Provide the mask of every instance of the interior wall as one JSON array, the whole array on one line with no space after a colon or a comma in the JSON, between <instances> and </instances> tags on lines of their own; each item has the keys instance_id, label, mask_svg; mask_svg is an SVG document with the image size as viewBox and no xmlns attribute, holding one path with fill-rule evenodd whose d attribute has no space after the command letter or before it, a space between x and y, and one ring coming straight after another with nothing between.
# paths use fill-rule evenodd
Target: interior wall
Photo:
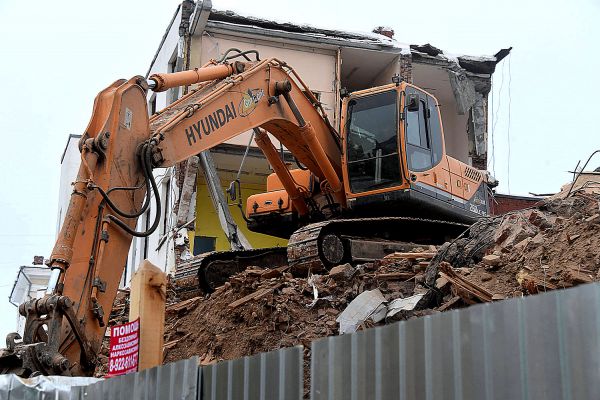
<instances>
[{"instance_id":1,"label":"interior wall","mask_svg":"<svg viewBox=\"0 0 600 400\"><path fill-rule=\"evenodd\" d=\"M385 85L391 83L391 77L396 73L400 73L399 55L394 53L354 48L341 48L341 87L344 87L350 91L355 91L369 88L375 86Z\"/></svg>"},{"instance_id":2,"label":"interior wall","mask_svg":"<svg viewBox=\"0 0 600 400\"><path fill-rule=\"evenodd\" d=\"M294 46L274 41L259 41L247 38L218 34L206 33L202 38L200 46L201 52L198 67L212 59L219 59L229 48L237 48L243 51L248 50L258 50L261 59L276 58L286 62L298 73L311 90L318 93L324 109L330 120L334 122L336 102L336 97L335 93L337 56L336 52L304 46ZM247 146L251 132L250 131L231 139L226 143ZM280 144L275 138L271 138L277 148Z\"/></svg>"},{"instance_id":3,"label":"interior wall","mask_svg":"<svg viewBox=\"0 0 600 400\"><path fill-rule=\"evenodd\" d=\"M379 71L373 81L371 86L380 86L387 85L392 83L392 77L396 74L400 75L400 58L401 57L397 56L390 61L387 65L384 65L383 69Z\"/></svg>"},{"instance_id":4,"label":"interior wall","mask_svg":"<svg viewBox=\"0 0 600 400\"><path fill-rule=\"evenodd\" d=\"M446 69L440 66L415 63L413 61L413 83L424 90L436 97L440 107L440 112L442 116L442 123L444 131L446 153L450 156L470 165L469 152L469 142L467 130L468 114L459 115L457 109L457 103L452 90Z\"/></svg>"},{"instance_id":5,"label":"interior wall","mask_svg":"<svg viewBox=\"0 0 600 400\"><path fill-rule=\"evenodd\" d=\"M216 212L212 204L203 174L200 172L197 177L196 196L196 219L195 232L190 237L190 248L194 249L194 236L202 236L215 238L216 250L220 251L230 249L229 243L220 223ZM267 176L272 172L265 158L250 155L246 157L240 176L243 209L245 210L246 200L251 195L265 192ZM212 153L220 180L223 191L237 178L237 173L240 167L241 155L224 153L216 151ZM288 243L283 239L249 231L237 205L230 204L229 209L237 225L254 248L259 248L279 246L284 246Z\"/></svg>"}]
</instances>

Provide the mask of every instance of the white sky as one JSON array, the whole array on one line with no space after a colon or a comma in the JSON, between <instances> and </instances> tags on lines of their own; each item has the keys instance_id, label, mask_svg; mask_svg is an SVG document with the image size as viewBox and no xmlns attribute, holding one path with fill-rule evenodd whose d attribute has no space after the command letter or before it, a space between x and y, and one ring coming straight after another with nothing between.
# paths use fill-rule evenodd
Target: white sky
<instances>
[{"instance_id":1,"label":"white sky","mask_svg":"<svg viewBox=\"0 0 600 400\"><path fill-rule=\"evenodd\" d=\"M502 0L491 1L471 0L388 1L258 0L213 0L214 9L234 9L243 13L274 19L308 23L314 26L366 32L379 25L394 27L396 40L407 43L430 43L451 53L476 55L496 53L501 48L514 46L512 55L499 65L495 77L494 108L498 110L494 136L495 176L501 181L500 192L516 194L554 192L571 177L566 172L600 146L593 110L600 110L598 69L600 62L597 40L600 36L600 4L595 0ZM19 265L29 264L35 255L49 256L53 244L56 223L60 159L68 134L81 134L87 125L95 94L117 79L145 74L162 36L179 1L47 1L35 2L0 0L0 135L4 170L0 194L0 347L4 342L4 335L15 329L16 309L7 300ZM600 160L595 160L590 167L600 167Z\"/></svg>"}]
</instances>

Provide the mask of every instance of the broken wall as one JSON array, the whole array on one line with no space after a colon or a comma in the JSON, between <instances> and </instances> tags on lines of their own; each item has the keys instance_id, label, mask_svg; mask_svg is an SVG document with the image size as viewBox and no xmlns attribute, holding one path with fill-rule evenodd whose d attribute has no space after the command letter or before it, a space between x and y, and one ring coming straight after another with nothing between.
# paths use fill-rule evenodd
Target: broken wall
<instances>
[{"instance_id":1,"label":"broken wall","mask_svg":"<svg viewBox=\"0 0 600 400\"><path fill-rule=\"evenodd\" d=\"M491 87L491 78L486 75L478 75L468 72L453 62L441 62L422 58L417 62L412 61L412 69L413 83L435 96L439 103L446 144L446 150L448 155L477 168L485 170L487 165L487 97Z\"/></svg>"}]
</instances>

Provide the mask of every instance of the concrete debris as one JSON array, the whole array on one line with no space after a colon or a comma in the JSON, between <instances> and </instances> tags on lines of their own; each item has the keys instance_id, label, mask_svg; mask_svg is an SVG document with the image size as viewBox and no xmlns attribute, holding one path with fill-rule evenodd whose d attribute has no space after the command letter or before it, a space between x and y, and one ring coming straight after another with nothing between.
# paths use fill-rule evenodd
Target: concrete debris
<instances>
[{"instance_id":1,"label":"concrete debris","mask_svg":"<svg viewBox=\"0 0 600 400\"><path fill-rule=\"evenodd\" d=\"M340 265L332 268L329 272L329 277L337 281L343 281L349 279L353 276L356 271L350 264L346 263L347 264Z\"/></svg>"},{"instance_id":2,"label":"concrete debris","mask_svg":"<svg viewBox=\"0 0 600 400\"><path fill-rule=\"evenodd\" d=\"M576 193L580 193L586 195L600 195L600 172L595 171L593 172L581 172L574 182L570 182L562 186L560 192L550 197L550 200L566 199L569 194Z\"/></svg>"},{"instance_id":3,"label":"concrete debris","mask_svg":"<svg viewBox=\"0 0 600 400\"><path fill-rule=\"evenodd\" d=\"M499 266L501 261L501 257L499 255L491 254L483 257L482 260L483 264L487 265L491 267L495 267Z\"/></svg>"}]
</instances>

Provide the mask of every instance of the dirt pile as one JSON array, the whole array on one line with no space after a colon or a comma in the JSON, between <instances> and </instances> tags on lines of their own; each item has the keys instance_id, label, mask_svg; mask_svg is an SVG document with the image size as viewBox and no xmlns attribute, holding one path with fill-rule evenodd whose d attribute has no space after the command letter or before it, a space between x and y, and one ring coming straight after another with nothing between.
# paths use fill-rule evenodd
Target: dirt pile
<instances>
[{"instance_id":1,"label":"dirt pile","mask_svg":"<svg viewBox=\"0 0 600 400\"><path fill-rule=\"evenodd\" d=\"M176 287L171 286L168 292L164 348L165 362L171 362L197 355L203 365L297 345L304 345L305 367L308 371L310 360L310 343L315 339L340 333L342 312L350 307L360 307L367 312L366 317L354 322L358 330L480 303L533 294L600 280L600 195L577 191L566 199L551 199L540 203L537 207L480 220L458 238L438 248L416 248L410 253L394 253L381 260L352 267L348 264L335 267L331 271L304 277L293 276L285 266L275 269L251 267L233 276L212 294L179 301ZM111 323L127 321L126 305L122 299L116 302L111 317ZM372 309L366 309L365 296L379 300Z\"/></svg>"},{"instance_id":2,"label":"dirt pile","mask_svg":"<svg viewBox=\"0 0 600 400\"><path fill-rule=\"evenodd\" d=\"M165 349L167 363L199 354L202 365L225 359L233 359L265 351L302 344L308 349L311 341L320 337L338 334L337 317L354 298L366 290L379 289L387 300L410 296L417 290L427 292L425 288L415 283L415 276L426 269L423 265L419 266L417 258L412 259L386 260L377 263L361 265L357 269L345 264L335 268L328 274L300 278L292 276L285 268L271 269L252 268L231 277L227 283L219 288L206 299L198 297L167 307ZM370 326L371 322L365 322L365 327Z\"/></svg>"},{"instance_id":3,"label":"dirt pile","mask_svg":"<svg viewBox=\"0 0 600 400\"><path fill-rule=\"evenodd\" d=\"M565 200L556 199L544 202L535 208L511 213L489 220L483 220L474 225L465 235L452 243L444 245L428 267L426 282L431 286L440 275L451 283L457 279L447 276L452 274L460 279L465 280L492 296L494 300L537 293L600 280L600 209L598 196L579 193ZM455 288L450 293L467 302L488 301L482 296L465 293L470 287ZM454 267L450 272L444 262ZM447 292L443 292L444 300L448 301Z\"/></svg>"},{"instance_id":4,"label":"dirt pile","mask_svg":"<svg viewBox=\"0 0 600 400\"><path fill-rule=\"evenodd\" d=\"M554 200L541 203L538 207L479 221L461 237L439 249L423 248L411 253L395 253L377 262L360 265L355 268L345 265L334 268L330 272L305 278L294 277L283 268L273 270L254 267L236 275L207 298L195 298L167 307L165 354L167 363L199 354L202 365L300 344L308 355L310 342L320 337L339 334L338 315L362 292L378 289L389 305L392 300L419 295L419 299L412 309L404 309L375 323L372 318L360 323L359 329L466 306L472 304L537 293L599 280L600 252L600 213L598 197L579 193L565 200Z\"/></svg>"}]
</instances>

